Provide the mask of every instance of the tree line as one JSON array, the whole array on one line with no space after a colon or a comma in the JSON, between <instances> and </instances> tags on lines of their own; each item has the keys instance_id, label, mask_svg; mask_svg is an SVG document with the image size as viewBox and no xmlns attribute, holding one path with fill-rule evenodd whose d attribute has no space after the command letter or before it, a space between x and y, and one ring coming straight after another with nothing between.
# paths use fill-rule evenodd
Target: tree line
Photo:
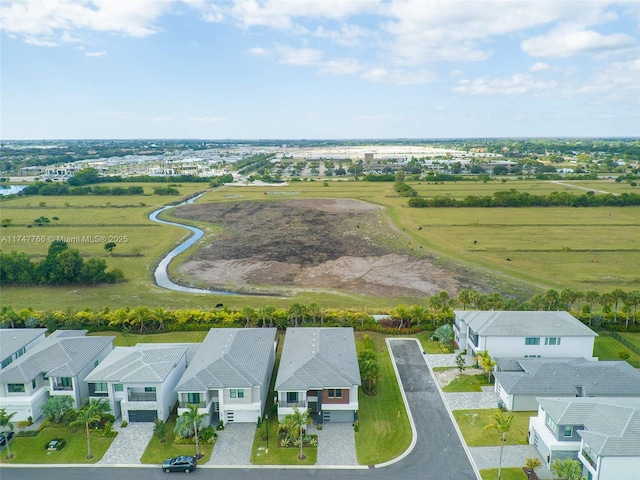
<instances>
[{"instance_id":1,"label":"tree line","mask_svg":"<svg viewBox=\"0 0 640 480\"><path fill-rule=\"evenodd\" d=\"M124 275L120 269L107 270L106 260L99 258L91 258L85 261L77 249L71 249L65 241L55 240L50 244L47 255L43 260L34 262L26 253L13 251L8 253L0 252L0 285L4 286L15 285L95 285L103 283L116 283L124 280Z\"/></svg>"},{"instance_id":2,"label":"tree line","mask_svg":"<svg viewBox=\"0 0 640 480\"><path fill-rule=\"evenodd\" d=\"M93 331L118 331L140 333L154 333L174 331L205 330L222 327L276 327L283 330L291 326L345 326L364 331L382 332L386 334L406 334L424 330L433 331L440 325L453 322L453 309L529 311L568 311L585 324L595 329L640 331L637 312L640 301L640 290L626 291L618 289L603 293L595 291L579 291L567 288L560 291L552 289L542 294L537 294L525 301L505 297L499 293L484 294L476 290L461 289L454 298L445 290L415 305L398 305L393 308L375 311L334 309L322 308L316 302L306 305L297 302L284 309L269 305L259 308L246 306L240 309L221 308L169 310L161 307L153 308L143 306L96 310L37 311L27 308L16 311L10 306L0 307L0 326L7 328L25 327L30 328L45 327L52 331L59 329L87 329ZM389 319L378 323L371 314L389 314Z\"/></svg>"},{"instance_id":3,"label":"tree line","mask_svg":"<svg viewBox=\"0 0 640 480\"><path fill-rule=\"evenodd\" d=\"M548 195L534 195L512 189L507 191L499 191L489 196L475 196L471 195L461 199L452 198L447 196L436 196L432 198L416 197L409 199L408 206L414 208L437 207L481 207L485 208L498 207L540 207L563 206L574 207L625 206L635 206L640 205L640 194L626 192L619 195L608 194L596 195L591 191L578 195L567 192L552 192Z\"/></svg>"}]
</instances>

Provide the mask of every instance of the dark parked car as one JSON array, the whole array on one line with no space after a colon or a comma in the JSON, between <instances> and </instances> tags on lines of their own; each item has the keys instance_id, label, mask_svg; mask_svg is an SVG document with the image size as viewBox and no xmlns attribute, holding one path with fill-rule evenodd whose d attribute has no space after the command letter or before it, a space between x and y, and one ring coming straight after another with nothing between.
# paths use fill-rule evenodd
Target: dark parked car
<instances>
[{"instance_id":1,"label":"dark parked car","mask_svg":"<svg viewBox=\"0 0 640 480\"><path fill-rule=\"evenodd\" d=\"M191 456L180 456L165 460L162 465L162 469L167 473L174 472L181 472L188 473L194 470L196 467L197 462L195 457Z\"/></svg>"},{"instance_id":2,"label":"dark parked car","mask_svg":"<svg viewBox=\"0 0 640 480\"><path fill-rule=\"evenodd\" d=\"M0 447L4 447L8 438L9 440L14 436L14 432L10 431L6 432L0 432Z\"/></svg>"}]
</instances>

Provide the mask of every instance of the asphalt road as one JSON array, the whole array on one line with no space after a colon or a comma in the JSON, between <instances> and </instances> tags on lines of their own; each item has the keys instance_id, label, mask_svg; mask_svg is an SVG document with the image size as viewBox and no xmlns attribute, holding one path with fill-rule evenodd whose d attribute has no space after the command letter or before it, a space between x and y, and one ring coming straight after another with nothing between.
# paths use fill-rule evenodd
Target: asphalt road
<instances>
[{"instance_id":1,"label":"asphalt road","mask_svg":"<svg viewBox=\"0 0 640 480\"><path fill-rule=\"evenodd\" d=\"M478 480L437 389L416 342L412 340L392 340L392 350L417 430L417 442L412 452L399 462L386 467L374 469L295 469L273 468L197 469L188 477L233 480L273 480L301 478L316 480L362 480ZM129 468L95 467L83 467L47 468L0 468L0 480L30 480L41 478L48 480L84 480L88 479L115 480L134 478L138 480L156 479L161 476L167 478L160 468L133 467ZM177 475L181 478L185 474L175 473L170 478Z\"/></svg>"}]
</instances>

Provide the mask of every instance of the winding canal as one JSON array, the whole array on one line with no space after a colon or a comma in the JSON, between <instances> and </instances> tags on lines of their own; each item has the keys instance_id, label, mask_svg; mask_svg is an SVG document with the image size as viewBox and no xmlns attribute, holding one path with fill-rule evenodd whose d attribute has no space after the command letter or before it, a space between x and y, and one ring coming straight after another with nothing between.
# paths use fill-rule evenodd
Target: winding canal
<instances>
[{"instance_id":1,"label":"winding canal","mask_svg":"<svg viewBox=\"0 0 640 480\"><path fill-rule=\"evenodd\" d=\"M195 227L174 222L161 220L157 218L160 213L169 209L179 206L192 203L205 194L203 193L177 205L172 205L166 206L153 212L149 215L149 219L158 223L175 226L187 229L193 233L190 237L168 253L159 263L154 272L154 278L157 285L163 288L180 292L206 294L229 295L237 295L237 292L221 291L188 287L174 283L168 276L168 267L170 263L176 256L185 251L193 245L204 236L204 231Z\"/></svg>"}]
</instances>

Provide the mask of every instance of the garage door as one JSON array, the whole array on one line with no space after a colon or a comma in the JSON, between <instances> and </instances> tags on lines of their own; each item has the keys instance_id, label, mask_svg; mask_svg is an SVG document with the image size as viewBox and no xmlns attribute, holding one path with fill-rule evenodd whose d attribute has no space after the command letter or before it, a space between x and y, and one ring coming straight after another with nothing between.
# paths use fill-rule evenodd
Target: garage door
<instances>
[{"instance_id":1,"label":"garage door","mask_svg":"<svg viewBox=\"0 0 640 480\"><path fill-rule=\"evenodd\" d=\"M157 410L130 410L128 413L130 423L137 422L153 422L157 417Z\"/></svg>"},{"instance_id":2,"label":"garage door","mask_svg":"<svg viewBox=\"0 0 640 480\"><path fill-rule=\"evenodd\" d=\"M352 410L323 410L323 422L344 423L353 423L354 419L354 414Z\"/></svg>"},{"instance_id":3,"label":"garage door","mask_svg":"<svg viewBox=\"0 0 640 480\"><path fill-rule=\"evenodd\" d=\"M257 421L258 413L257 411L249 410L238 410L234 411L226 411L226 422L243 423L251 423Z\"/></svg>"}]
</instances>

